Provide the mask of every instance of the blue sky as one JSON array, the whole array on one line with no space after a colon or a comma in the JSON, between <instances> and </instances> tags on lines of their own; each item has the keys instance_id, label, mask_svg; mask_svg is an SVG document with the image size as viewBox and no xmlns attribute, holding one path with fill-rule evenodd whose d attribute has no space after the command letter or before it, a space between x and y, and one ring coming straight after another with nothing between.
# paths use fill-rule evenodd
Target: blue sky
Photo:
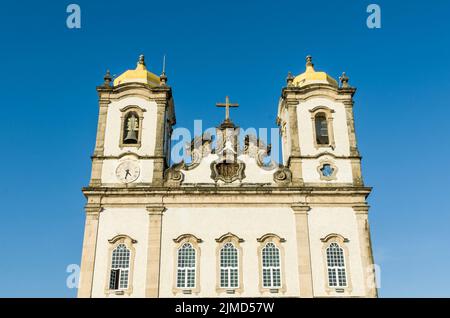
<instances>
[{"instance_id":1,"label":"blue sky","mask_svg":"<svg viewBox=\"0 0 450 318\"><path fill-rule=\"evenodd\" d=\"M312 54L317 69L326 71L335 78L346 70L351 84L359 88L355 97L355 116L358 142L363 158L363 172L366 184L374 187L370 200L370 218L375 259L382 269L380 296L388 297L450 296L450 251L447 240L450 226L449 189L449 134L450 50L448 17L450 6L449 1L376 1L382 8L382 29L371 30L366 27L366 8L370 1L133 1L111 1L77 1L82 11L82 28L76 31L65 27L67 1L27 1L2 3L0 15L0 82L3 119L0 131L5 140L0 157L3 181L0 185L1 213L0 232L5 239L0 270L3 276L0 296L49 297L74 297L77 291L66 287L66 265L80 262L84 220L82 187L88 184L90 173L90 157L94 146L98 109L95 86L101 83L106 68L116 75L134 66L138 55L144 52L149 69L160 74L163 54L167 54L167 73L174 92L178 126L191 128L195 119L203 119L206 127L217 124L223 117L223 110L213 106L227 95L241 104L240 109L232 111L232 119L243 127L275 127L277 101L288 71L298 74L303 72L305 55Z\"/></svg>"}]
</instances>

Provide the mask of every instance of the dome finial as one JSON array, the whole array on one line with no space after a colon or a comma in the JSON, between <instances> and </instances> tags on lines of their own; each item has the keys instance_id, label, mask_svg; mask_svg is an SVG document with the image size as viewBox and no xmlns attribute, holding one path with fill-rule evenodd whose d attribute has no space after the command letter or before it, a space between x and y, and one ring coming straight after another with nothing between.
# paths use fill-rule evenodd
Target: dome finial
<instances>
[{"instance_id":1,"label":"dome finial","mask_svg":"<svg viewBox=\"0 0 450 318\"><path fill-rule=\"evenodd\" d=\"M160 76L160 86L166 86L167 80L166 71L165 73L166 63L166 55L164 55L163 58L163 65L162 72Z\"/></svg>"},{"instance_id":2,"label":"dome finial","mask_svg":"<svg viewBox=\"0 0 450 318\"><path fill-rule=\"evenodd\" d=\"M289 87L293 86L293 83L294 77L290 71L289 70L286 80L288 88Z\"/></svg>"},{"instance_id":3,"label":"dome finial","mask_svg":"<svg viewBox=\"0 0 450 318\"><path fill-rule=\"evenodd\" d=\"M106 73L104 77L104 85L105 87L109 87L112 80L112 77L110 73L110 72L109 68L106 72Z\"/></svg>"},{"instance_id":4,"label":"dome finial","mask_svg":"<svg viewBox=\"0 0 450 318\"><path fill-rule=\"evenodd\" d=\"M145 70L147 69L146 67L145 58L144 54L140 54L139 57L137 64L136 70L137 69Z\"/></svg>"},{"instance_id":5,"label":"dome finial","mask_svg":"<svg viewBox=\"0 0 450 318\"><path fill-rule=\"evenodd\" d=\"M312 56L310 55L309 54L306 58L306 66L307 70L309 68L314 68L314 64L312 62Z\"/></svg>"},{"instance_id":6,"label":"dome finial","mask_svg":"<svg viewBox=\"0 0 450 318\"><path fill-rule=\"evenodd\" d=\"M348 83L349 79L345 72L343 72L341 76L340 78L339 76L339 79L341 83L341 87L343 88L347 88L349 87Z\"/></svg>"},{"instance_id":7,"label":"dome finial","mask_svg":"<svg viewBox=\"0 0 450 318\"><path fill-rule=\"evenodd\" d=\"M140 54L139 58L138 63L141 64L145 65L145 56L142 54Z\"/></svg>"}]
</instances>

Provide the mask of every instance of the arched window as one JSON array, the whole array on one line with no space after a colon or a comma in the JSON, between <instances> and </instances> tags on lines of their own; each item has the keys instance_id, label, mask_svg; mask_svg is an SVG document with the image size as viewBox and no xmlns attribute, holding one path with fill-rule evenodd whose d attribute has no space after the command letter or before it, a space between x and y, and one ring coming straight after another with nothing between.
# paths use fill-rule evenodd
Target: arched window
<instances>
[{"instance_id":1,"label":"arched window","mask_svg":"<svg viewBox=\"0 0 450 318\"><path fill-rule=\"evenodd\" d=\"M177 268L177 288L195 288L195 284L196 280L195 278L196 274L196 251L193 247L191 243L185 243L178 249Z\"/></svg>"},{"instance_id":2,"label":"arched window","mask_svg":"<svg viewBox=\"0 0 450 318\"><path fill-rule=\"evenodd\" d=\"M220 252L220 288L238 288L239 283L239 270L238 251L232 243L226 243L222 248Z\"/></svg>"},{"instance_id":3,"label":"arched window","mask_svg":"<svg viewBox=\"0 0 450 318\"><path fill-rule=\"evenodd\" d=\"M280 252L277 246L273 243L269 241L262 250L262 280L264 288L281 288L281 275L280 256Z\"/></svg>"},{"instance_id":4,"label":"arched window","mask_svg":"<svg viewBox=\"0 0 450 318\"><path fill-rule=\"evenodd\" d=\"M139 116L136 112L132 111L128 111L123 118L124 122L123 123L124 130L123 128L123 138L122 143L127 145L131 144L133 145L138 144L139 140L139 129L140 123Z\"/></svg>"},{"instance_id":5,"label":"arched window","mask_svg":"<svg viewBox=\"0 0 450 318\"><path fill-rule=\"evenodd\" d=\"M327 247L326 252L327 261L328 277L328 283L330 287L347 287L347 281L345 265L344 252L343 250L337 243L333 242Z\"/></svg>"},{"instance_id":6,"label":"arched window","mask_svg":"<svg viewBox=\"0 0 450 318\"><path fill-rule=\"evenodd\" d=\"M326 114L324 112L320 112L315 115L315 125L316 137L316 141L318 145L328 145L329 143L328 123Z\"/></svg>"},{"instance_id":7,"label":"arched window","mask_svg":"<svg viewBox=\"0 0 450 318\"><path fill-rule=\"evenodd\" d=\"M111 266L110 279L109 290L118 290L127 289L129 284L130 260L130 251L125 244L120 244L113 250L112 255Z\"/></svg>"}]
</instances>

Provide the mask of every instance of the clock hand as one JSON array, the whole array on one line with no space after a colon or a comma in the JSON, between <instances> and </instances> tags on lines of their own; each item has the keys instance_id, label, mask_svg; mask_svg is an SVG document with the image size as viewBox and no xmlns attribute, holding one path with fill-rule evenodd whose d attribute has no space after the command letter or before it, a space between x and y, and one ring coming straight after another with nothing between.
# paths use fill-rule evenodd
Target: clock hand
<instances>
[{"instance_id":1,"label":"clock hand","mask_svg":"<svg viewBox=\"0 0 450 318\"><path fill-rule=\"evenodd\" d=\"M131 176L131 172L130 174L129 169L124 170L126 171L125 178L126 180L128 176Z\"/></svg>"}]
</instances>

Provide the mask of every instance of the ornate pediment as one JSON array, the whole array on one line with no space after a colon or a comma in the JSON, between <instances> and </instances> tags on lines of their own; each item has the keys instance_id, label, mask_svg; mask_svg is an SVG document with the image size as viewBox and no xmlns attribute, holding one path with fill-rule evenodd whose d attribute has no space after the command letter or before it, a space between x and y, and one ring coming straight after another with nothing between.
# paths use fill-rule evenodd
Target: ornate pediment
<instances>
[{"instance_id":1,"label":"ornate pediment","mask_svg":"<svg viewBox=\"0 0 450 318\"><path fill-rule=\"evenodd\" d=\"M186 143L185 150L186 160L174 165L165 171L165 184L169 186L179 186L184 183L189 184L206 184L221 181L225 183L232 183L237 180L251 184L271 184L275 183L281 186L285 186L291 184L292 174L288 168L277 164L271 156L271 146L256 136L256 132L250 131L244 131L234 124L229 117L229 107L236 107L238 104L230 104L228 97L225 103L219 103L218 106L226 108L226 118L213 132L209 130L201 135L194 138L190 143Z\"/></svg>"}]
</instances>

